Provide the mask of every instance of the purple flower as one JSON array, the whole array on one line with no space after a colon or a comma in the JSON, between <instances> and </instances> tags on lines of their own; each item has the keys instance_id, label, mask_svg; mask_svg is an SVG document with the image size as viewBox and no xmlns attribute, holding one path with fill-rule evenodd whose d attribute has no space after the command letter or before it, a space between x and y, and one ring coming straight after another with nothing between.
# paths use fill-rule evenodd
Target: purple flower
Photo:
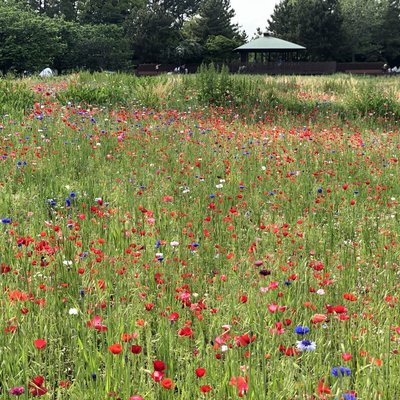
<instances>
[{"instance_id":1,"label":"purple flower","mask_svg":"<svg viewBox=\"0 0 400 400\"><path fill-rule=\"evenodd\" d=\"M294 330L296 334L301 335L302 335L306 334L310 332L310 329L308 327L299 325L300 326L296 326Z\"/></svg>"},{"instance_id":2,"label":"purple flower","mask_svg":"<svg viewBox=\"0 0 400 400\"><path fill-rule=\"evenodd\" d=\"M332 376L338 377L349 376L351 375L351 371L350 368L341 366L340 367L336 367L332 368L331 372Z\"/></svg>"},{"instance_id":3,"label":"purple flower","mask_svg":"<svg viewBox=\"0 0 400 400\"><path fill-rule=\"evenodd\" d=\"M18 396L24 394L25 390L25 388L23 387L14 387L10 389L9 392L11 395L15 395Z\"/></svg>"}]
</instances>

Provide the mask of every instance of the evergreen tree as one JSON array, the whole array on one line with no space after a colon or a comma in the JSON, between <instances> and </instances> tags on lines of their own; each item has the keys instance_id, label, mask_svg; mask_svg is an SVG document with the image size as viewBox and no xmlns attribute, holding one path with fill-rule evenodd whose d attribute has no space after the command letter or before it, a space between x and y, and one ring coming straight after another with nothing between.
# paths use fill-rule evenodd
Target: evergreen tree
<instances>
[{"instance_id":1,"label":"evergreen tree","mask_svg":"<svg viewBox=\"0 0 400 400\"><path fill-rule=\"evenodd\" d=\"M386 11L383 18L381 33L382 49L382 55L387 62L392 66L400 67L400 0L389 0Z\"/></svg>"},{"instance_id":2,"label":"evergreen tree","mask_svg":"<svg viewBox=\"0 0 400 400\"><path fill-rule=\"evenodd\" d=\"M273 14L268 22L268 28L271 33L277 37L297 43L307 48L307 54L309 59L322 61L327 60L336 60L341 51L343 43L342 20L341 11L339 5L339 0L284 0L276 6Z\"/></svg>"},{"instance_id":3,"label":"evergreen tree","mask_svg":"<svg viewBox=\"0 0 400 400\"><path fill-rule=\"evenodd\" d=\"M79 14L79 19L81 23L100 24L122 24L130 12L133 3L129 0L80 0L78 4Z\"/></svg>"},{"instance_id":4,"label":"evergreen tree","mask_svg":"<svg viewBox=\"0 0 400 400\"><path fill-rule=\"evenodd\" d=\"M343 34L344 32L343 51L341 60L346 61L374 61L382 58L381 54L382 42L382 32L381 32L386 5L385 2L381 2L374 0L341 0L340 5L343 18Z\"/></svg>"},{"instance_id":5,"label":"evergreen tree","mask_svg":"<svg viewBox=\"0 0 400 400\"><path fill-rule=\"evenodd\" d=\"M232 23L232 20L235 16L235 12L231 7L230 0L204 0L199 10L199 17L197 18L193 28L194 30L194 35L196 36L200 43L205 44L210 36L223 36L229 39L237 39L240 37L238 25Z\"/></svg>"}]
</instances>

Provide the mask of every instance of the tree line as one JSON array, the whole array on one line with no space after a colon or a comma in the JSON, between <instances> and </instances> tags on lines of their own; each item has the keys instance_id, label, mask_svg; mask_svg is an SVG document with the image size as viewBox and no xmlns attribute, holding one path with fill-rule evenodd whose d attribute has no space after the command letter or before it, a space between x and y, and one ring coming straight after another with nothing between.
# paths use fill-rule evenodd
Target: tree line
<instances>
[{"instance_id":1,"label":"tree line","mask_svg":"<svg viewBox=\"0 0 400 400\"><path fill-rule=\"evenodd\" d=\"M140 63L153 63L176 64L230 61L235 55L231 50L245 42L246 36L232 20L235 15L229 0L0 0L0 70L4 73L10 71L20 72L24 70L37 71L48 66L63 72L80 69L97 70L127 70Z\"/></svg>"},{"instance_id":2,"label":"tree line","mask_svg":"<svg viewBox=\"0 0 400 400\"><path fill-rule=\"evenodd\" d=\"M268 29L270 33L279 37L305 46L307 50L305 57L311 60L332 60L346 62L383 61L393 66L400 65L400 0L282 0L275 7L274 11L268 22Z\"/></svg>"},{"instance_id":3,"label":"tree line","mask_svg":"<svg viewBox=\"0 0 400 400\"><path fill-rule=\"evenodd\" d=\"M21 72L25 70L36 71L48 66L63 72L81 69L96 70L128 70L141 63L182 64L215 62L220 63L232 61L237 56L232 50L246 41L248 35L231 21L235 15L229 0L0 0L0 72ZM380 61L400 66L400 0L280 0L269 20L266 14L266 29L273 35L305 46L304 59L315 61L333 60L345 62L353 61ZM259 28L258 35L263 34Z\"/></svg>"}]
</instances>

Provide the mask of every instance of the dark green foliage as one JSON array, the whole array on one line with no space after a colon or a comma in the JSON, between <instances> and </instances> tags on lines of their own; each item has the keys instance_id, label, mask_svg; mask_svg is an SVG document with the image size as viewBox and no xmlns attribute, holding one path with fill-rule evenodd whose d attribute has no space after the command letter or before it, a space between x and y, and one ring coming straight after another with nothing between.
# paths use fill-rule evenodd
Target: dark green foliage
<instances>
[{"instance_id":1,"label":"dark green foliage","mask_svg":"<svg viewBox=\"0 0 400 400\"><path fill-rule=\"evenodd\" d=\"M199 10L199 14L192 19L184 28L184 35L185 35L203 47L204 62L211 62L213 61L218 63L230 61L237 56L232 50L244 43L245 39L245 34L240 32L237 24L232 24L232 19L235 15L234 11L231 7L229 0L204 0Z\"/></svg>"},{"instance_id":2,"label":"dark green foliage","mask_svg":"<svg viewBox=\"0 0 400 400\"><path fill-rule=\"evenodd\" d=\"M382 54L391 66L400 66L400 0L389 0L389 4L384 16L384 20L382 26L381 32L382 44Z\"/></svg>"},{"instance_id":3,"label":"dark green foliage","mask_svg":"<svg viewBox=\"0 0 400 400\"><path fill-rule=\"evenodd\" d=\"M269 31L277 37L297 43L306 47L308 59L321 61L332 60L336 60L340 53L343 42L342 23L342 17L338 0L300 0L294 1L288 0L284 0L277 5L269 23Z\"/></svg>"},{"instance_id":4,"label":"dark green foliage","mask_svg":"<svg viewBox=\"0 0 400 400\"><path fill-rule=\"evenodd\" d=\"M0 0L0 71L37 71L47 66L63 71L80 69L99 70L107 69L114 70L128 69L138 63L183 64L210 62L221 63L230 62L238 56L232 51L246 41L246 36L232 20L235 15L229 0ZM312 61L378 61L387 62L389 66L400 65L400 0L280 0L268 22L268 30L275 36L305 46L308 50L300 55L305 59Z\"/></svg>"},{"instance_id":5,"label":"dark green foliage","mask_svg":"<svg viewBox=\"0 0 400 400\"><path fill-rule=\"evenodd\" d=\"M60 28L63 41L67 46L64 51L55 61L55 67L61 71L68 70L86 69L91 70L115 70L126 69L129 65L131 54L128 41L125 37L123 29L117 25L107 24L89 25L91 24L81 25L74 23L60 21Z\"/></svg>"},{"instance_id":6,"label":"dark green foliage","mask_svg":"<svg viewBox=\"0 0 400 400\"><path fill-rule=\"evenodd\" d=\"M378 61L382 59L380 51L382 47L382 26L386 4L375 0L341 0L340 6L342 11L343 21L342 29L343 29L344 40L341 53L337 61Z\"/></svg>"},{"instance_id":7,"label":"dark green foliage","mask_svg":"<svg viewBox=\"0 0 400 400\"><path fill-rule=\"evenodd\" d=\"M21 72L24 70L39 70L52 65L56 57L63 52L66 46L61 40L60 33L57 21L31 12L25 11L15 6L5 5L0 4L0 68L3 72L10 71Z\"/></svg>"},{"instance_id":8,"label":"dark green foliage","mask_svg":"<svg viewBox=\"0 0 400 400\"><path fill-rule=\"evenodd\" d=\"M271 33L281 38L298 43L307 47L307 57L312 60L361 61L387 61L391 66L400 64L400 0L282 0L276 6L273 14L268 22L268 28Z\"/></svg>"},{"instance_id":9,"label":"dark green foliage","mask_svg":"<svg viewBox=\"0 0 400 400\"><path fill-rule=\"evenodd\" d=\"M153 9L144 8L137 10L135 15L132 15L127 28L128 33L131 39L136 61L139 63L153 62L166 63L172 62L175 56L175 48L179 42L179 30L177 26L174 26L174 17L170 14L164 12L163 8L158 5L154 5Z\"/></svg>"},{"instance_id":10,"label":"dark green foliage","mask_svg":"<svg viewBox=\"0 0 400 400\"><path fill-rule=\"evenodd\" d=\"M122 24L129 14L131 4L130 0L82 0L79 4L79 19L82 23L89 24Z\"/></svg>"}]
</instances>

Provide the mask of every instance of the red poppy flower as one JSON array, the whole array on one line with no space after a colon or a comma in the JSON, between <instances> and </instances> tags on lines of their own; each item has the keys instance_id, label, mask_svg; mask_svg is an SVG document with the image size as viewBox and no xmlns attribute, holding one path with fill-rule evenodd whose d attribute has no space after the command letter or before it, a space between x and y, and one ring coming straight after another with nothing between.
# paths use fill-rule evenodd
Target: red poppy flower
<instances>
[{"instance_id":1,"label":"red poppy flower","mask_svg":"<svg viewBox=\"0 0 400 400\"><path fill-rule=\"evenodd\" d=\"M327 320L327 316L323 314L316 314L311 318L311 322L317 324L315 323L319 323L323 322Z\"/></svg>"},{"instance_id":2,"label":"red poppy flower","mask_svg":"<svg viewBox=\"0 0 400 400\"><path fill-rule=\"evenodd\" d=\"M168 319L172 322L176 322L174 321L178 320L179 316L179 314L175 312L174 312L170 314L169 313Z\"/></svg>"},{"instance_id":3,"label":"red poppy flower","mask_svg":"<svg viewBox=\"0 0 400 400\"><path fill-rule=\"evenodd\" d=\"M132 338L133 340L134 334L124 333L122 334L121 335L121 341L125 342L129 342Z\"/></svg>"},{"instance_id":4,"label":"red poppy flower","mask_svg":"<svg viewBox=\"0 0 400 400\"><path fill-rule=\"evenodd\" d=\"M328 305L326 307L328 313L345 314L348 310L347 308L341 305L334 306Z\"/></svg>"},{"instance_id":5,"label":"red poppy flower","mask_svg":"<svg viewBox=\"0 0 400 400\"><path fill-rule=\"evenodd\" d=\"M248 297L246 295L242 295L241 297L240 295L239 302L242 303L246 303L248 301Z\"/></svg>"},{"instance_id":6,"label":"red poppy flower","mask_svg":"<svg viewBox=\"0 0 400 400\"><path fill-rule=\"evenodd\" d=\"M354 357L349 353L343 353L341 356L344 361L349 361Z\"/></svg>"},{"instance_id":7,"label":"red poppy flower","mask_svg":"<svg viewBox=\"0 0 400 400\"><path fill-rule=\"evenodd\" d=\"M163 378L165 374L163 371L154 371L151 375L152 379L156 382L160 382Z\"/></svg>"},{"instance_id":8,"label":"red poppy flower","mask_svg":"<svg viewBox=\"0 0 400 400\"><path fill-rule=\"evenodd\" d=\"M166 369L166 365L163 361L157 360L153 362L153 366L155 371L164 371Z\"/></svg>"},{"instance_id":9,"label":"red poppy flower","mask_svg":"<svg viewBox=\"0 0 400 400\"><path fill-rule=\"evenodd\" d=\"M134 354L140 354L142 350L142 347L138 345L133 345L130 347L130 351Z\"/></svg>"},{"instance_id":10,"label":"red poppy flower","mask_svg":"<svg viewBox=\"0 0 400 400\"><path fill-rule=\"evenodd\" d=\"M166 378L161 381L161 385L164 386L162 387L168 390L173 389L174 385L174 384L171 378Z\"/></svg>"},{"instance_id":11,"label":"red poppy flower","mask_svg":"<svg viewBox=\"0 0 400 400\"><path fill-rule=\"evenodd\" d=\"M248 333L247 333L240 336L235 336L236 345L239 347L245 347L256 340L256 335L252 335L251 338Z\"/></svg>"},{"instance_id":12,"label":"red poppy flower","mask_svg":"<svg viewBox=\"0 0 400 400\"><path fill-rule=\"evenodd\" d=\"M102 322L102 317L96 315L90 321L89 320L87 324L89 328L93 328L99 331L107 331L107 326L103 325Z\"/></svg>"},{"instance_id":13,"label":"red poppy flower","mask_svg":"<svg viewBox=\"0 0 400 400\"><path fill-rule=\"evenodd\" d=\"M207 371L203 368L198 368L195 370L197 377L199 377L200 378L204 376L206 372Z\"/></svg>"},{"instance_id":14,"label":"red poppy flower","mask_svg":"<svg viewBox=\"0 0 400 400\"><path fill-rule=\"evenodd\" d=\"M208 385L204 385L200 387L200 391L203 393L206 393L211 391L212 389L212 387Z\"/></svg>"},{"instance_id":15,"label":"red poppy flower","mask_svg":"<svg viewBox=\"0 0 400 400\"><path fill-rule=\"evenodd\" d=\"M238 396L241 397L242 397L247 393L248 389L248 379L241 376L237 377L232 377L229 383L232 385L236 386L238 391Z\"/></svg>"},{"instance_id":16,"label":"red poppy flower","mask_svg":"<svg viewBox=\"0 0 400 400\"><path fill-rule=\"evenodd\" d=\"M110 348L108 348L111 353L115 355L118 354L120 354L122 351L122 345L120 344L114 344L110 346L108 347Z\"/></svg>"},{"instance_id":17,"label":"red poppy flower","mask_svg":"<svg viewBox=\"0 0 400 400\"><path fill-rule=\"evenodd\" d=\"M349 301L356 301L357 299L357 298L354 294L350 293L345 293L343 296L343 298Z\"/></svg>"},{"instance_id":18,"label":"red poppy flower","mask_svg":"<svg viewBox=\"0 0 400 400\"><path fill-rule=\"evenodd\" d=\"M42 376L37 376L33 378L32 378L31 382L27 385L29 386L31 395L35 397L45 395L48 391L48 389L43 386L44 382L44 377Z\"/></svg>"},{"instance_id":19,"label":"red poppy flower","mask_svg":"<svg viewBox=\"0 0 400 400\"><path fill-rule=\"evenodd\" d=\"M320 379L322 380L318 383L318 387L317 391L319 395L326 394L330 394L331 392L331 391L328 385L325 385L324 380L325 379Z\"/></svg>"},{"instance_id":20,"label":"red poppy flower","mask_svg":"<svg viewBox=\"0 0 400 400\"><path fill-rule=\"evenodd\" d=\"M178 334L179 336L184 337L189 337L189 338L193 337L193 332L191 328L187 327L182 327L184 328L179 329Z\"/></svg>"},{"instance_id":21,"label":"red poppy flower","mask_svg":"<svg viewBox=\"0 0 400 400\"><path fill-rule=\"evenodd\" d=\"M31 385L38 386L42 386L44 382L44 377L42 376L37 376L33 378L32 377L31 384Z\"/></svg>"},{"instance_id":22,"label":"red poppy flower","mask_svg":"<svg viewBox=\"0 0 400 400\"><path fill-rule=\"evenodd\" d=\"M41 349L45 348L47 344L46 340L42 339L38 339L34 341L34 344L37 349Z\"/></svg>"}]
</instances>

